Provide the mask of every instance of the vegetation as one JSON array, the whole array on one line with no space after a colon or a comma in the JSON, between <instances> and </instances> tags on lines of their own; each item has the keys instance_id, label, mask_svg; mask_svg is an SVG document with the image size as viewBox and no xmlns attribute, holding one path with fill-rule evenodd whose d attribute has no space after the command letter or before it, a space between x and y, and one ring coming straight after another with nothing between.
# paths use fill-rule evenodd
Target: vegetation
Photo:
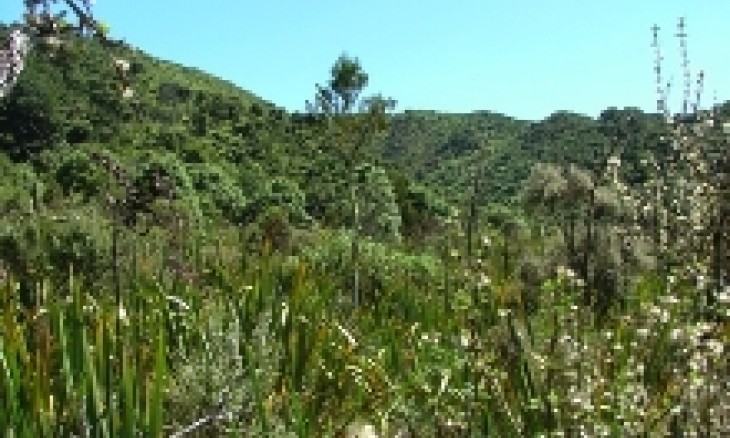
<instances>
[{"instance_id":1,"label":"vegetation","mask_svg":"<svg viewBox=\"0 0 730 438\"><path fill-rule=\"evenodd\" d=\"M291 113L207 74L150 57L120 42L110 47L88 37L73 36L58 48L38 46L29 54L22 76L0 103L0 432L13 437L63 436L343 436L371 426L382 436L721 436L730 429L727 383L730 304L728 241L730 102L672 116L664 105L657 114L609 107L597 119L561 111L536 123L487 112L453 115L422 111L388 114L396 102L382 97L360 98L368 77L355 58L344 55L335 61L328 86L320 86L305 114ZM111 55L129 61L128 78L135 92L122 98Z\"/></svg>"}]
</instances>

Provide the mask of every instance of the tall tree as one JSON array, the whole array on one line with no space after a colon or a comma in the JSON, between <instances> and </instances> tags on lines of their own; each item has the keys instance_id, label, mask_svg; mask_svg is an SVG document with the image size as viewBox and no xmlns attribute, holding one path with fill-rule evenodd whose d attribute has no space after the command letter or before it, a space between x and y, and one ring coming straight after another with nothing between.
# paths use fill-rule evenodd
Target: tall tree
<instances>
[{"instance_id":1,"label":"tall tree","mask_svg":"<svg viewBox=\"0 0 730 438\"><path fill-rule=\"evenodd\" d=\"M320 116L328 128L329 133L328 138L343 153L350 177L350 194L352 202L354 222L353 226L352 255L354 270L352 298L354 306L359 306L359 231L360 225L357 182L359 178L355 175L357 167L362 158L362 151L377 134L384 131L387 126L386 112L395 107L396 101L378 94L365 98L360 98L360 94L367 85L369 77L360 64L359 60L343 53L336 61L330 72L331 76L326 87L316 83L317 90L314 102L307 101L306 105L308 114Z\"/></svg>"}]
</instances>

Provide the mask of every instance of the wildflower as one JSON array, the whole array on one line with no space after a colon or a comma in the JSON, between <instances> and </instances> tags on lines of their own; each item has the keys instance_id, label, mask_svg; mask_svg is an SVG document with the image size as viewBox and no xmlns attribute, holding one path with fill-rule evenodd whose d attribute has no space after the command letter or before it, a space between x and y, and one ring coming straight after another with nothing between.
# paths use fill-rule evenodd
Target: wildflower
<instances>
[{"instance_id":1,"label":"wildflower","mask_svg":"<svg viewBox=\"0 0 730 438\"><path fill-rule=\"evenodd\" d=\"M186 303L180 298L176 296L168 295L167 294L166 299L176 304L186 311L190 309L187 303Z\"/></svg>"},{"instance_id":2,"label":"wildflower","mask_svg":"<svg viewBox=\"0 0 730 438\"><path fill-rule=\"evenodd\" d=\"M410 331L412 336L414 336L416 331L418 328L420 324L417 322L411 326L411 327Z\"/></svg>"},{"instance_id":3,"label":"wildflower","mask_svg":"<svg viewBox=\"0 0 730 438\"><path fill-rule=\"evenodd\" d=\"M490 236L485 235L484 237L483 235L482 242L483 246L487 248L491 246L491 241L489 237Z\"/></svg>"},{"instance_id":4,"label":"wildflower","mask_svg":"<svg viewBox=\"0 0 730 438\"><path fill-rule=\"evenodd\" d=\"M682 334L682 330L678 328L674 328L676 329L672 329L670 333L670 338L674 341L675 341L679 340Z\"/></svg>"},{"instance_id":5,"label":"wildflower","mask_svg":"<svg viewBox=\"0 0 730 438\"><path fill-rule=\"evenodd\" d=\"M487 287L491 284L491 280L486 274L482 273L481 272L479 282L477 286L479 288Z\"/></svg>"},{"instance_id":6,"label":"wildflower","mask_svg":"<svg viewBox=\"0 0 730 438\"><path fill-rule=\"evenodd\" d=\"M696 280L697 282L697 288L701 290L705 288L706 282L704 276L700 275L698 275Z\"/></svg>"},{"instance_id":7,"label":"wildflower","mask_svg":"<svg viewBox=\"0 0 730 438\"><path fill-rule=\"evenodd\" d=\"M679 300L674 296L671 295L663 297L660 300L665 304L678 304L679 302Z\"/></svg>"},{"instance_id":8,"label":"wildflower","mask_svg":"<svg viewBox=\"0 0 730 438\"><path fill-rule=\"evenodd\" d=\"M353 335L338 323L336 323L336 326L345 337L353 348L357 348L357 342Z\"/></svg>"},{"instance_id":9,"label":"wildflower","mask_svg":"<svg viewBox=\"0 0 730 438\"><path fill-rule=\"evenodd\" d=\"M575 272L571 269L561 265L556 268L556 273L558 277L570 279L571 280L575 278L576 276Z\"/></svg>"},{"instance_id":10,"label":"wildflower","mask_svg":"<svg viewBox=\"0 0 730 438\"><path fill-rule=\"evenodd\" d=\"M129 70L130 66L129 62L127 60L114 58L114 63L116 67L116 68L122 72L126 72Z\"/></svg>"},{"instance_id":11,"label":"wildflower","mask_svg":"<svg viewBox=\"0 0 730 438\"><path fill-rule=\"evenodd\" d=\"M460 343L462 347L463 348L467 348L469 345L471 336L467 329L462 329L461 335L460 338Z\"/></svg>"},{"instance_id":12,"label":"wildflower","mask_svg":"<svg viewBox=\"0 0 730 438\"><path fill-rule=\"evenodd\" d=\"M120 304L118 311L118 317L125 325L129 325L129 321L128 316L126 310L122 304Z\"/></svg>"},{"instance_id":13,"label":"wildflower","mask_svg":"<svg viewBox=\"0 0 730 438\"><path fill-rule=\"evenodd\" d=\"M438 393L439 395L443 393L447 387L450 376L448 370L445 370L444 374L441 381L439 391Z\"/></svg>"},{"instance_id":14,"label":"wildflower","mask_svg":"<svg viewBox=\"0 0 730 438\"><path fill-rule=\"evenodd\" d=\"M34 319L40 317L45 314L49 312L48 311L45 307L41 307L38 311L38 312L34 317Z\"/></svg>"},{"instance_id":15,"label":"wildflower","mask_svg":"<svg viewBox=\"0 0 730 438\"><path fill-rule=\"evenodd\" d=\"M281 324L284 325L286 324L286 321L289 313L289 309L287 304L285 301L283 304L282 302L281 320Z\"/></svg>"},{"instance_id":16,"label":"wildflower","mask_svg":"<svg viewBox=\"0 0 730 438\"><path fill-rule=\"evenodd\" d=\"M346 429L345 436L347 438L378 438L378 436L373 425L356 422L348 425Z\"/></svg>"},{"instance_id":17,"label":"wildflower","mask_svg":"<svg viewBox=\"0 0 730 438\"><path fill-rule=\"evenodd\" d=\"M705 343L709 350L714 354L718 356L722 355L723 351L724 351L724 347L723 343L714 339L710 339L705 342Z\"/></svg>"},{"instance_id":18,"label":"wildflower","mask_svg":"<svg viewBox=\"0 0 730 438\"><path fill-rule=\"evenodd\" d=\"M720 303L725 304L729 304L730 302L730 286L725 286L724 290L716 295L717 302Z\"/></svg>"},{"instance_id":19,"label":"wildflower","mask_svg":"<svg viewBox=\"0 0 730 438\"><path fill-rule=\"evenodd\" d=\"M53 35L52 35L45 37L45 43L52 48L58 48L61 44L61 40L57 37Z\"/></svg>"}]
</instances>

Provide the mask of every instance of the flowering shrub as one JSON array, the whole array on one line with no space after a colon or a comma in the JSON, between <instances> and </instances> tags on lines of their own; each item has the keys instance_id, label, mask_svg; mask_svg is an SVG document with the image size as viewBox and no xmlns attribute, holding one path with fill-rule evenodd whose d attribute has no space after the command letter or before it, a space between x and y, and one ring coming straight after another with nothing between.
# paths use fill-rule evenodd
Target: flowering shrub
<instances>
[{"instance_id":1,"label":"flowering shrub","mask_svg":"<svg viewBox=\"0 0 730 438\"><path fill-rule=\"evenodd\" d=\"M13 29L0 47L0 98L5 97L17 81L25 66L25 59L36 41L43 41L47 47L57 48L63 43L63 39L67 34L91 31L98 37L106 41L106 29L104 25L95 20L91 11L94 0L64 0L63 4L69 8L78 18L79 26L75 27L69 24L64 18L67 11L54 12L52 6L57 4L58 0L24 0L26 12L24 17L25 23L22 27ZM129 64L126 60L111 58L112 62L116 67L119 77L122 81L121 93L123 97L131 97L133 92L127 81L126 74L129 69Z\"/></svg>"}]
</instances>

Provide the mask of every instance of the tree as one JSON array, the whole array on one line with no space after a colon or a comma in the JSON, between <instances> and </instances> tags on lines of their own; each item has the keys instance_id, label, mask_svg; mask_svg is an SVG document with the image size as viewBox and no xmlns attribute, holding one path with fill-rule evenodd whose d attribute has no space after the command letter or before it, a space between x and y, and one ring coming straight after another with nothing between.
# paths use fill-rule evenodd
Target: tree
<instances>
[{"instance_id":1,"label":"tree","mask_svg":"<svg viewBox=\"0 0 730 438\"><path fill-rule=\"evenodd\" d=\"M350 195L352 200L354 222L353 227L352 256L354 264L353 303L357 307L359 300L359 282L358 263L359 227L358 182L355 175L356 166L361 159L363 147L374 140L376 134L385 130L387 123L386 112L395 107L396 102L379 94L366 98L358 99L368 82L369 76L362 68L358 59L342 54L336 61L331 70L331 77L326 87L316 84L317 91L313 103L306 102L307 112L312 115L320 116L329 131L329 139L338 146L344 157L351 178L350 187Z\"/></svg>"},{"instance_id":2,"label":"tree","mask_svg":"<svg viewBox=\"0 0 730 438\"><path fill-rule=\"evenodd\" d=\"M64 92L58 86L60 82L60 73L39 62L38 68L28 71L16 85L17 91L0 100L0 132L5 133L4 138L0 138L0 150L6 152L15 159L24 160L36 153L55 145L63 136L62 130L64 119L60 106Z\"/></svg>"},{"instance_id":3,"label":"tree","mask_svg":"<svg viewBox=\"0 0 730 438\"><path fill-rule=\"evenodd\" d=\"M69 35L82 35L87 34L107 45L112 43L106 36L108 29L93 17L91 5L94 0L64 0L60 2L68 8L55 13L51 6L58 4L59 0L23 0L26 11L24 15L25 25L15 27L10 33L0 48L0 98L5 97L16 83L25 65L25 59L35 43L42 41L52 47L59 47ZM129 65L127 61L119 59L112 59L116 66L118 75L122 82L121 89L124 97L131 96L131 88L126 76ZM72 11L78 21L77 25L70 24L66 19L68 10Z\"/></svg>"}]
</instances>

